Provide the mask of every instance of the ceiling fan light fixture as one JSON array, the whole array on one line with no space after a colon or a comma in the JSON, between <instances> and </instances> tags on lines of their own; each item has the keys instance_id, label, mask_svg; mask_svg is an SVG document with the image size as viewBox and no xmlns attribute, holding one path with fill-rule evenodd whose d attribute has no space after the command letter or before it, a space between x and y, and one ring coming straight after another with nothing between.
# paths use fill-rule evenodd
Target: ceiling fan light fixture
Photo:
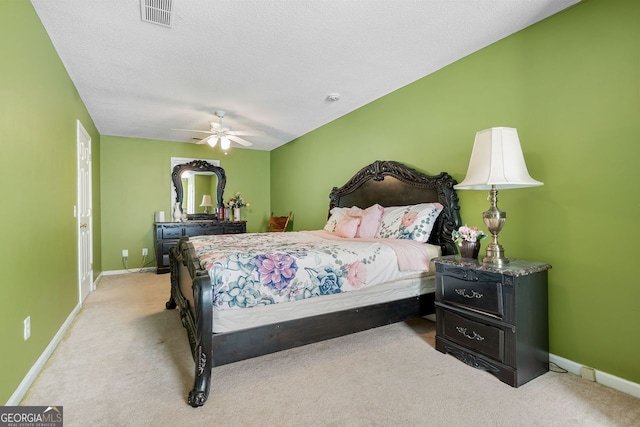
<instances>
[{"instance_id":1,"label":"ceiling fan light fixture","mask_svg":"<svg viewBox=\"0 0 640 427\"><path fill-rule=\"evenodd\" d=\"M221 148L224 150L226 150L230 148L230 140L225 136L223 136L220 138L221 142Z\"/></svg>"},{"instance_id":2,"label":"ceiling fan light fixture","mask_svg":"<svg viewBox=\"0 0 640 427\"><path fill-rule=\"evenodd\" d=\"M210 122L210 130L208 131L189 129L171 129L173 130L195 132L210 134L209 136L198 140L197 144L202 144L206 143L213 147L220 141L223 150L227 150L230 146L232 141L236 142L241 145L248 147L254 145L250 142L238 136L251 135L257 135L253 132L241 131L232 131L230 127L222 123L222 119L225 115L224 111L220 110L215 112L215 113L219 120L218 123L214 122Z\"/></svg>"}]
</instances>

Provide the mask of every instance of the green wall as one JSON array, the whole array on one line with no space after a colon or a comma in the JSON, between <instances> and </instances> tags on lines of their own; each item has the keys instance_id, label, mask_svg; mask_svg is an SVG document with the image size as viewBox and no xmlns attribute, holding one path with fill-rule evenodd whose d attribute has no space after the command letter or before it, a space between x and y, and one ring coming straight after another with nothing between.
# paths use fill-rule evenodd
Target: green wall
<instances>
[{"instance_id":1,"label":"green wall","mask_svg":"<svg viewBox=\"0 0 640 427\"><path fill-rule=\"evenodd\" d=\"M0 0L0 179L9 183L0 214L5 229L0 261L3 272L0 303L0 402L6 402L78 302L77 233L73 209L76 198L76 119L80 119L93 141L94 273L121 269L121 249L129 249L129 267L138 267L143 246L149 248L153 259L153 212L163 209L170 216L170 156L219 159L228 176L225 201L238 190L252 206L242 210L250 231L265 231L269 212L294 212L295 230L321 228L326 218L329 190L344 183L359 168L377 159L400 161L430 174L446 170L459 180L464 179L475 132L493 126L517 126L531 175L546 184L541 188L501 191L499 206L510 214L501 238L508 256L549 262L554 266L550 273L551 352L640 384L640 344L637 339L640 305L635 297L639 282L630 268L609 265L609 252L621 252L622 263L632 254L637 225L618 224L618 219L637 218L640 208L635 168L640 130L640 4L631 0L589 0L533 26L349 114L270 153L233 148L227 155L204 146L99 135L29 1ZM481 226L481 213L488 205L484 191L459 191L464 221ZM26 343L22 337L22 321L31 315L32 336Z\"/></svg>"},{"instance_id":2,"label":"green wall","mask_svg":"<svg viewBox=\"0 0 640 427\"><path fill-rule=\"evenodd\" d=\"M221 150L204 145L110 136L103 135L101 146L101 187L102 209L102 262L104 271L123 269L121 257L122 249L129 249L128 265L130 269L140 267L142 260L142 248L149 248L149 266L155 265L153 238L154 211L165 211L166 221L171 219L171 157L180 157L219 160L226 173L227 181L224 197L225 202L239 190L251 206L241 209L241 218L247 221L247 231L252 232L265 231L270 211L269 183L270 169L270 152L236 148L230 149L226 155Z\"/></svg>"},{"instance_id":3,"label":"green wall","mask_svg":"<svg viewBox=\"0 0 640 427\"><path fill-rule=\"evenodd\" d=\"M101 272L100 210L100 137L77 92L29 1L0 1L0 182L4 183L0 221L3 225L3 240L0 246L0 268L2 275L0 286L0 405L7 401L78 303L77 238L77 221L73 214L76 201L76 120L80 120L92 139L93 160L94 252L94 274ZM23 340L23 319L31 316L31 339Z\"/></svg>"},{"instance_id":4,"label":"green wall","mask_svg":"<svg viewBox=\"0 0 640 427\"><path fill-rule=\"evenodd\" d=\"M588 0L511 36L345 116L271 152L271 191L274 210L294 210L297 230L320 228L326 219L329 192L333 186L340 186L361 167L375 160L398 160L429 174L446 170L460 182L465 175L476 131L495 126L517 127L530 174L546 185L537 188L500 191L499 207L508 212L508 220L500 238L509 257L549 262L553 267L549 275L550 352L640 384L640 318L639 279L627 262L634 262L640 205L637 164L640 151L640 2L629 0ZM488 207L485 191L459 191L464 222L482 227L481 213Z\"/></svg>"}]
</instances>

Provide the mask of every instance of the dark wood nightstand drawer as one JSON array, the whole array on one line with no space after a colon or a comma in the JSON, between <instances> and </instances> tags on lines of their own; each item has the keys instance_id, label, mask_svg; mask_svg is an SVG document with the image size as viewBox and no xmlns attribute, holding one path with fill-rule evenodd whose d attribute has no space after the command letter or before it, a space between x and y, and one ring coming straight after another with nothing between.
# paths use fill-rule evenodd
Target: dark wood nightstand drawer
<instances>
[{"instance_id":1,"label":"dark wood nightstand drawer","mask_svg":"<svg viewBox=\"0 0 640 427\"><path fill-rule=\"evenodd\" d=\"M181 227L173 227L169 228L163 228L162 231L162 239L178 239L183 236L183 228Z\"/></svg>"},{"instance_id":2,"label":"dark wood nightstand drawer","mask_svg":"<svg viewBox=\"0 0 640 427\"><path fill-rule=\"evenodd\" d=\"M494 273L479 271L453 266L438 266L442 270L438 277L438 283L439 301L445 303L478 311L502 319L504 316L504 302L502 276Z\"/></svg>"},{"instance_id":3,"label":"dark wood nightstand drawer","mask_svg":"<svg viewBox=\"0 0 640 427\"><path fill-rule=\"evenodd\" d=\"M438 327L439 331L443 337L470 349L486 355L497 361L503 362L507 362L505 355L505 350L514 339L515 334L512 330L480 322L468 317L457 314L451 311L438 308L437 315L438 323L443 322Z\"/></svg>"}]
</instances>

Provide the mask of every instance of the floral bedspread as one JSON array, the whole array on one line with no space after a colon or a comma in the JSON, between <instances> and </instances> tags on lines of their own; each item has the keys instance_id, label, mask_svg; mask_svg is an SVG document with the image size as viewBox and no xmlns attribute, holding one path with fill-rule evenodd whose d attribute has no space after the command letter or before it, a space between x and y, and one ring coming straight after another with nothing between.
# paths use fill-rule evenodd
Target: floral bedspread
<instances>
[{"instance_id":1,"label":"floral bedspread","mask_svg":"<svg viewBox=\"0 0 640 427\"><path fill-rule=\"evenodd\" d=\"M189 237L203 268L208 271L213 285L215 309L243 308L292 301L361 289L410 275L415 275L416 271L400 271L394 249L380 241L361 241L357 239L329 240L304 232L289 232L285 233L254 233Z\"/></svg>"}]
</instances>

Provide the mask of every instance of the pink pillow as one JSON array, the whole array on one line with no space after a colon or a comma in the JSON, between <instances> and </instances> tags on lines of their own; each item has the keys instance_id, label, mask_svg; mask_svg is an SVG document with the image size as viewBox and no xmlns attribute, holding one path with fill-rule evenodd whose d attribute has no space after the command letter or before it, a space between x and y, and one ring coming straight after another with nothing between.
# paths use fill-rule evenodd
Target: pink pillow
<instances>
[{"instance_id":1,"label":"pink pillow","mask_svg":"<svg viewBox=\"0 0 640 427\"><path fill-rule=\"evenodd\" d=\"M361 238L374 238L378 232L381 224L384 209L380 204L375 204L364 210L362 213L360 225L356 234L356 237Z\"/></svg>"},{"instance_id":2,"label":"pink pillow","mask_svg":"<svg viewBox=\"0 0 640 427\"><path fill-rule=\"evenodd\" d=\"M334 231L335 234L341 237L350 238L354 238L358 230L361 221L359 217L344 216L344 218L338 221Z\"/></svg>"},{"instance_id":3,"label":"pink pillow","mask_svg":"<svg viewBox=\"0 0 640 427\"><path fill-rule=\"evenodd\" d=\"M356 206L352 206L345 211L347 216L356 217L361 217L363 212L364 211L360 208Z\"/></svg>"}]
</instances>

